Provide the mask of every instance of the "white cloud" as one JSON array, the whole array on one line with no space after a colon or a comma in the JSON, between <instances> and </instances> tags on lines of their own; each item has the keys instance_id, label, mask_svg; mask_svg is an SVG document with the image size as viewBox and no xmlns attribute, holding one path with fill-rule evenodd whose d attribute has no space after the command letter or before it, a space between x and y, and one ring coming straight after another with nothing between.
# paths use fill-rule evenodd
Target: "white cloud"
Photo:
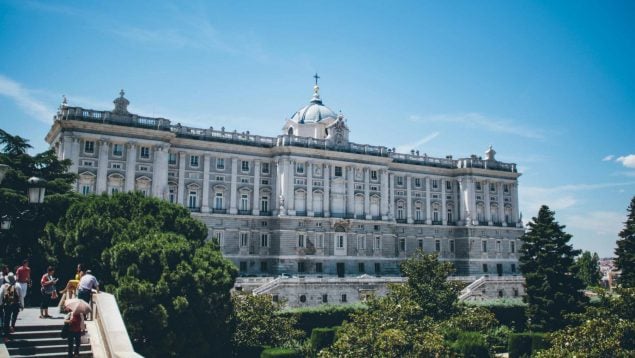
<instances>
[{"instance_id":1,"label":"white cloud","mask_svg":"<svg viewBox=\"0 0 635 358\"><path fill-rule=\"evenodd\" d=\"M413 143L408 143L400 145L396 147L396 152L399 153L407 153L414 149L416 149L436 138L440 133L441 132L434 132Z\"/></svg>"},{"instance_id":2,"label":"white cloud","mask_svg":"<svg viewBox=\"0 0 635 358\"><path fill-rule=\"evenodd\" d=\"M609 155L605 156L602 160L603 161L611 161L613 160L615 156L613 155Z\"/></svg>"},{"instance_id":3,"label":"white cloud","mask_svg":"<svg viewBox=\"0 0 635 358\"><path fill-rule=\"evenodd\" d=\"M616 161L622 163L623 166L629 168L635 169L635 154L629 154L629 155L617 157Z\"/></svg>"},{"instance_id":4,"label":"white cloud","mask_svg":"<svg viewBox=\"0 0 635 358\"><path fill-rule=\"evenodd\" d=\"M575 231L587 231L599 236L606 236L617 237L617 235L623 227L623 222L625 219L625 214L620 212L604 211L594 211L580 214L566 215L563 218L562 222Z\"/></svg>"},{"instance_id":5,"label":"white cloud","mask_svg":"<svg viewBox=\"0 0 635 358\"><path fill-rule=\"evenodd\" d=\"M0 75L0 94L9 98L26 113L32 117L46 124L51 124L54 113L54 111L49 109L41 102L32 96L32 91L27 89L21 84L7 77Z\"/></svg>"},{"instance_id":6,"label":"white cloud","mask_svg":"<svg viewBox=\"0 0 635 358\"><path fill-rule=\"evenodd\" d=\"M421 116L413 115L409 117L411 121L430 124L438 122L455 124L475 128L480 128L492 132L511 134L530 139L545 139L544 131L521 125L512 120L506 119L500 119L486 116L481 113L470 113L445 114L426 116Z\"/></svg>"}]
</instances>

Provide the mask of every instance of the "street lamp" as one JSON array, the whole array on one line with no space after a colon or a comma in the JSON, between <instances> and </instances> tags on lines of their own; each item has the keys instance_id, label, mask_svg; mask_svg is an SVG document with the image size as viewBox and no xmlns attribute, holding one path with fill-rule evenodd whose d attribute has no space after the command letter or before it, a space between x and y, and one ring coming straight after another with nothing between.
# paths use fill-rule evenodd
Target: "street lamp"
<instances>
[{"instance_id":1,"label":"street lamp","mask_svg":"<svg viewBox=\"0 0 635 358\"><path fill-rule=\"evenodd\" d=\"M27 181L29 185L28 192L29 203L35 204L39 204L43 203L46 189L45 187L46 181L43 179L35 177L31 177Z\"/></svg>"},{"instance_id":2,"label":"street lamp","mask_svg":"<svg viewBox=\"0 0 635 358\"><path fill-rule=\"evenodd\" d=\"M5 175L8 171L10 168L9 166L4 164L0 164L0 182L1 184L3 180L5 176Z\"/></svg>"}]
</instances>

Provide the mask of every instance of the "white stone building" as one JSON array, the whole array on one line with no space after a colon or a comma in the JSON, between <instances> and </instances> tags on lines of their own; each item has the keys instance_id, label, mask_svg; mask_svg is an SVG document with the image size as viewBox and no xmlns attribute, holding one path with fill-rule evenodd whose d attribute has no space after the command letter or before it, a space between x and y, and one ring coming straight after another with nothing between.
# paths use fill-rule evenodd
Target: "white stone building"
<instances>
[{"instance_id":1,"label":"white stone building","mask_svg":"<svg viewBox=\"0 0 635 358\"><path fill-rule=\"evenodd\" d=\"M238 266L242 275L274 276L283 273L302 276L399 275L398 263L418 249L438 253L441 259L453 262L459 275L515 275L518 270L516 253L523 230L519 215L516 165L497 161L491 146L483 159L475 155L468 158L434 158L417 152L399 153L385 147L350 142L346 118L323 105L316 83L311 101L285 121L281 135L270 137L215 128L200 129L182 126L164 118L150 118L127 112L128 101L121 92L112 111L94 110L62 104L46 139L61 159L72 159L71 171L79 175L75 190L83 194L137 191L183 205L208 226L210 235L219 241L223 254Z\"/></svg>"}]
</instances>

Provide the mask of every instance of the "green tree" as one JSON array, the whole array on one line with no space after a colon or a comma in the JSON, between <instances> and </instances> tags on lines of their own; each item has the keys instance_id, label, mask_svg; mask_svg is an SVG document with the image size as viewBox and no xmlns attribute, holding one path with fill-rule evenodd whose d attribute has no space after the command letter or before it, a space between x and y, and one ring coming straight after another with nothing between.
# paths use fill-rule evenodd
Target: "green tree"
<instances>
[{"instance_id":1,"label":"green tree","mask_svg":"<svg viewBox=\"0 0 635 358\"><path fill-rule=\"evenodd\" d=\"M615 251L616 258L615 261L617 269L622 271L618 282L624 287L635 287L635 197L633 197L627 210L628 216L623 229L619 234L621 239L617 240L617 247Z\"/></svg>"},{"instance_id":2,"label":"green tree","mask_svg":"<svg viewBox=\"0 0 635 358\"><path fill-rule=\"evenodd\" d=\"M283 315L279 315L282 305L272 301L271 296L267 295L235 294L232 298L234 310L232 316L232 322L235 327L232 339L233 346L239 350L244 348L265 346L278 347L289 346L293 341L301 338L305 333L293 327L298 320L293 316Z\"/></svg>"},{"instance_id":3,"label":"green tree","mask_svg":"<svg viewBox=\"0 0 635 358\"><path fill-rule=\"evenodd\" d=\"M229 351L231 330L226 329L231 311L230 291L238 271L231 262L223 258L217 247L206 239L207 229L204 224L192 218L185 208L154 198L148 198L138 193L123 194L93 196L72 205L57 224L47 226L43 243L51 260L58 260L60 268L64 268L68 275L78 262L86 262L107 289L115 294L130 336L136 349L143 355L157 357L224 355Z\"/></svg>"},{"instance_id":4,"label":"green tree","mask_svg":"<svg viewBox=\"0 0 635 358\"><path fill-rule=\"evenodd\" d=\"M579 254L579 250L575 250L568 243L572 236L563 231L564 227L556 222L554 213L544 204L540 209L537 216L528 224L529 230L520 238L523 242L520 251L520 267L526 281L528 313L533 330L553 331L563 327L569 322L567 313L581 312L587 300L582 292L584 285L575 273L574 258Z\"/></svg>"},{"instance_id":5,"label":"green tree","mask_svg":"<svg viewBox=\"0 0 635 358\"><path fill-rule=\"evenodd\" d=\"M588 251L584 251L580 257L576 260L575 264L577 272L577 277L583 282L586 287L598 286L601 278L599 263L599 257L596 252L592 254Z\"/></svg>"}]
</instances>

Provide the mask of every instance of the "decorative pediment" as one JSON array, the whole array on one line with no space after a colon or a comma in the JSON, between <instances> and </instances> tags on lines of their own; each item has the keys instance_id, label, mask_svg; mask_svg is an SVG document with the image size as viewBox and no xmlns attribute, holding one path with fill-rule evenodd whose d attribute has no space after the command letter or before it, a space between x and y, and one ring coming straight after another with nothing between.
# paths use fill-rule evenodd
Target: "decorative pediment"
<instances>
[{"instance_id":1,"label":"decorative pediment","mask_svg":"<svg viewBox=\"0 0 635 358\"><path fill-rule=\"evenodd\" d=\"M108 175L109 180L110 179L123 180L124 178L124 176L119 173L112 173Z\"/></svg>"},{"instance_id":2,"label":"decorative pediment","mask_svg":"<svg viewBox=\"0 0 635 358\"><path fill-rule=\"evenodd\" d=\"M139 182L144 181L146 181L151 182L152 180L152 179L146 176L141 176L135 179L135 180Z\"/></svg>"},{"instance_id":3,"label":"decorative pediment","mask_svg":"<svg viewBox=\"0 0 635 358\"><path fill-rule=\"evenodd\" d=\"M86 171L79 174L80 177L88 177L95 178L96 176L95 174L89 171Z\"/></svg>"},{"instance_id":4,"label":"decorative pediment","mask_svg":"<svg viewBox=\"0 0 635 358\"><path fill-rule=\"evenodd\" d=\"M198 190L200 189L200 185L196 183L191 183L186 186L189 190Z\"/></svg>"}]
</instances>

